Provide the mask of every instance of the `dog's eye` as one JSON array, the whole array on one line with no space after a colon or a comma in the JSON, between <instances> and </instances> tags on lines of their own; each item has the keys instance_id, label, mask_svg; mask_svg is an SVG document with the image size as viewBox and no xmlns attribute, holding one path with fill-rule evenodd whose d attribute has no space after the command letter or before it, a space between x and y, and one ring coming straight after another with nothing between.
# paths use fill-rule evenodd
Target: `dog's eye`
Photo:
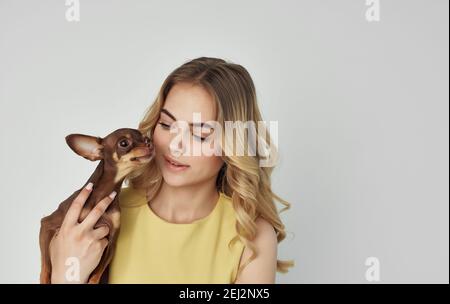
<instances>
[{"instance_id":1,"label":"dog's eye","mask_svg":"<svg viewBox=\"0 0 450 304\"><path fill-rule=\"evenodd\" d=\"M129 147L128 146L129 144L127 140L122 140L119 142L119 146L123 148Z\"/></svg>"}]
</instances>

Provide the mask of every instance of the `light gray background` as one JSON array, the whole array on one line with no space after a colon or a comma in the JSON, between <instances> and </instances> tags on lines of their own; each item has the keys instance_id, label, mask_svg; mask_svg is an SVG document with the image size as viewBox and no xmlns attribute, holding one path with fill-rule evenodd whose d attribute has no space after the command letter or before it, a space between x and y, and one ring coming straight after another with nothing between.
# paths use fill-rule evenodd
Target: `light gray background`
<instances>
[{"instance_id":1,"label":"light gray background","mask_svg":"<svg viewBox=\"0 0 450 304\"><path fill-rule=\"evenodd\" d=\"M292 203L292 209L281 215L290 234L279 246L279 259L296 259L296 267L287 274L277 276L277 283L365 283L365 258L372 256L379 258L381 265L381 283L449 282L448 93L448 0L418 1L381 0L381 21L369 23L365 20L366 0L290 1L117 1L81 0L81 21L69 23L65 18L66 5L64 0L42 1L0 0L0 126L1 142L0 283L37 283L40 267L38 243L39 221L85 181L97 165L74 154L65 144L64 137L72 132L103 136L119 127L136 127L167 75L185 61L201 56L220 57L244 65L253 77L264 119L279 121L280 163L273 176L274 191Z\"/></svg>"}]
</instances>

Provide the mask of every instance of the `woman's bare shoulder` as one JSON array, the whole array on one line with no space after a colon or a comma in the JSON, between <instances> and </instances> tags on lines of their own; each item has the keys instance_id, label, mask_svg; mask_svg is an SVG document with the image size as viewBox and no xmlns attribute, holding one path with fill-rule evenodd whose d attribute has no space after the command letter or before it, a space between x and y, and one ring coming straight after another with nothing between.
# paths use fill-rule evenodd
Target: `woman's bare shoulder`
<instances>
[{"instance_id":1,"label":"woman's bare shoulder","mask_svg":"<svg viewBox=\"0 0 450 304\"><path fill-rule=\"evenodd\" d=\"M260 217L255 220L257 230L255 239L251 241L252 245L256 248L257 254L256 258L247 265L236 279L235 283L274 283L275 279L277 260L277 236L274 227L266 220ZM242 256L240 264L241 267L252 255L252 251L247 247L245 247Z\"/></svg>"}]
</instances>

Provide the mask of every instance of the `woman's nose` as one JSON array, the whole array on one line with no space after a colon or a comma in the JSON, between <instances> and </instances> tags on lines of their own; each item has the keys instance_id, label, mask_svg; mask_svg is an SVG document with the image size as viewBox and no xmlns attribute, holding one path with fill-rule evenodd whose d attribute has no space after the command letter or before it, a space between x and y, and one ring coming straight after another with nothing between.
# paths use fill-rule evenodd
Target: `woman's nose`
<instances>
[{"instance_id":1,"label":"woman's nose","mask_svg":"<svg viewBox=\"0 0 450 304\"><path fill-rule=\"evenodd\" d=\"M186 143L187 139L186 136L181 136L181 138L178 136L174 136L171 140L169 144L169 148L170 152L173 156L178 157L185 154L186 148L187 148L186 145L190 143Z\"/></svg>"},{"instance_id":2,"label":"woman's nose","mask_svg":"<svg viewBox=\"0 0 450 304\"><path fill-rule=\"evenodd\" d=\"M176 157L178 157L182 155L183 153L183 147L181 143L182 142L178 143L171 142L169 146L169 149L172 155Z\"/></svg>"}]
</instances>

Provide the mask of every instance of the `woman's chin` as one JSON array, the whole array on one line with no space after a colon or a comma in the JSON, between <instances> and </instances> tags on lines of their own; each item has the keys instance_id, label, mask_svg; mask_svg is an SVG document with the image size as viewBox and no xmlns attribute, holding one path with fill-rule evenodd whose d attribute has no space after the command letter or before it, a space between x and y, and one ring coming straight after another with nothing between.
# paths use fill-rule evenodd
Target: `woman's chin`
<instances>
[{"instance_id":1,"label":"woman's chin","mask_svg":"<svg viewBox=\"0 0 450 304\"><path fill-rule=\"evenodd\" d=\"M175 175L168 173L170 174L163 174L164 182L168 185L173 187L177 187L186 186L192 183L192 182L186 179L186 177L182 176L173 176Z\"/></svg>"}]
</instances>

